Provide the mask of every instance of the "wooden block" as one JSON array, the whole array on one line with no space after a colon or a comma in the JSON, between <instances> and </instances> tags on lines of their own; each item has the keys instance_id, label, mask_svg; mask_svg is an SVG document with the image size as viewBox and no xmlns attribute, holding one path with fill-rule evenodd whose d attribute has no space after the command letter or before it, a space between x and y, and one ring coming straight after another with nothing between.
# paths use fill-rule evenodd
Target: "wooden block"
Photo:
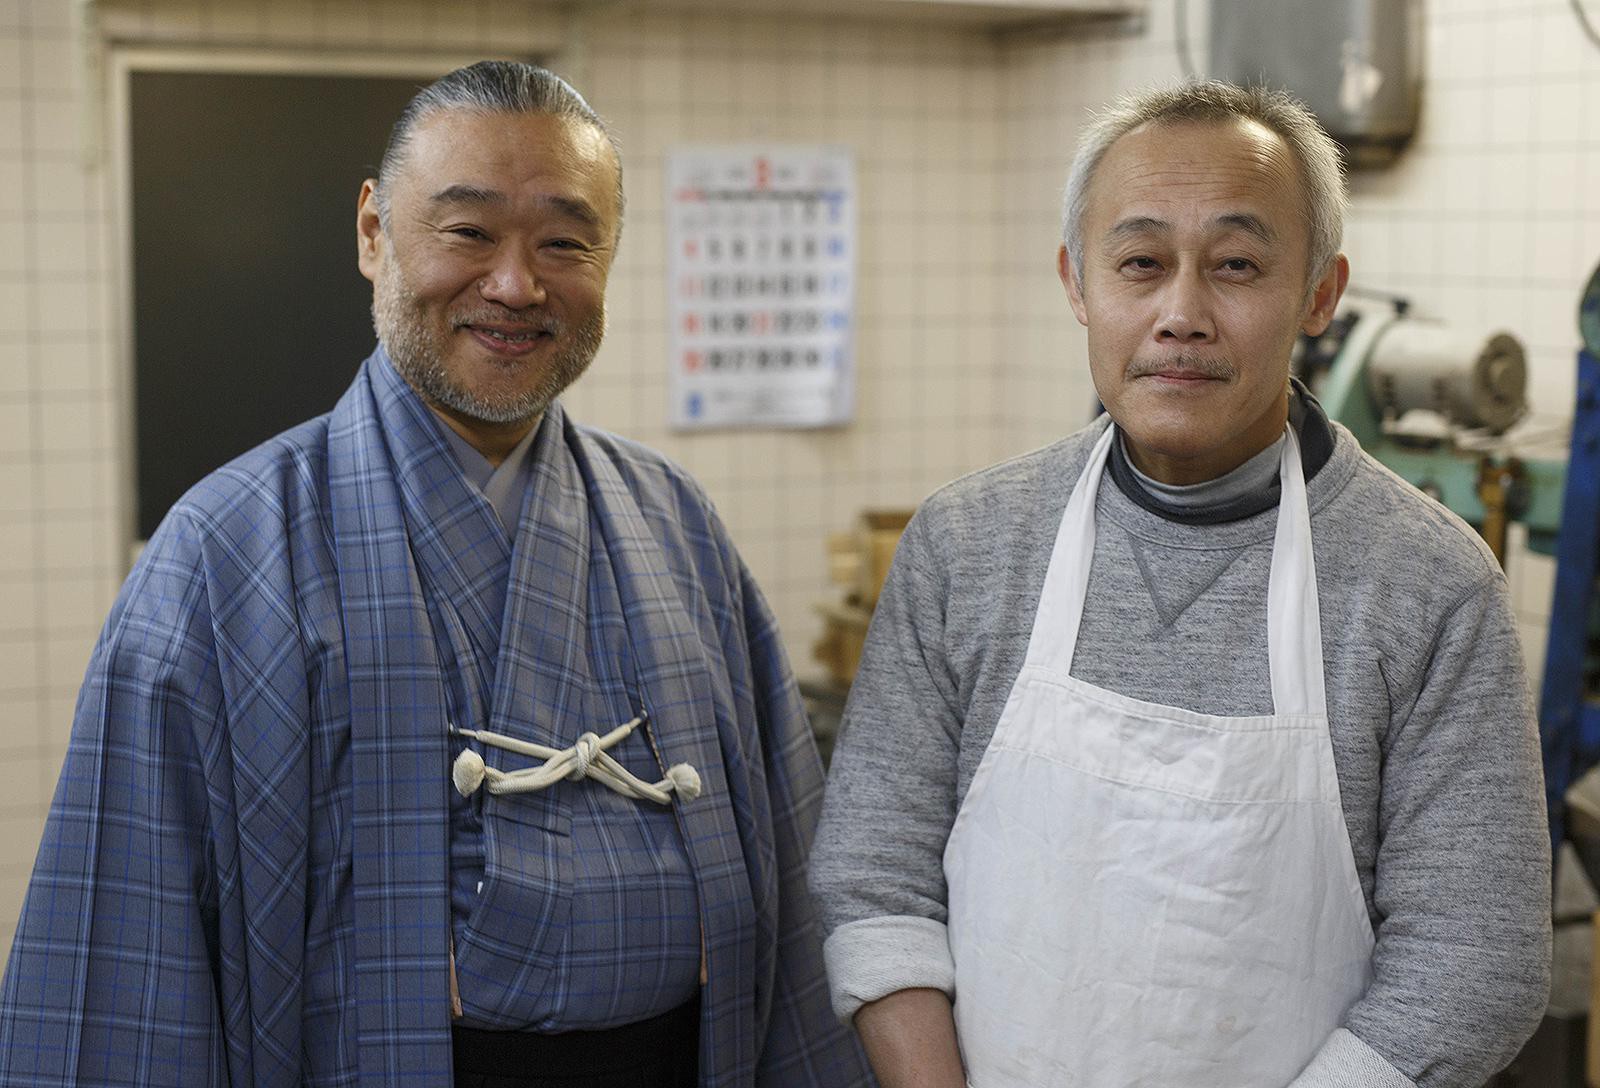
<instances>
[{"instance_id":1,"label":"wooden block","mask_svg":"<svg viewBox=\"0 0 1600 1088\"><path fill-rule=\"evenodd\" d=\"M1600 1088L1600 910L1594 916L1595 955L1591 968L1590 1014L1587 1031L1587 1048L1586 1081L1591 1088Z\"/></svg>"}]
</instances>

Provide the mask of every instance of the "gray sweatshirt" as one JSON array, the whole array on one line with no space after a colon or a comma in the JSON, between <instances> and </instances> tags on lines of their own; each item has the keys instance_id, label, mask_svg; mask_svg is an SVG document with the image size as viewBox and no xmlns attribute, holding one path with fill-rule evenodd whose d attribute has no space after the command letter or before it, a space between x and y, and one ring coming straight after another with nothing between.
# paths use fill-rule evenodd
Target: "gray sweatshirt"
<instances>
[{"instance_id":1,"label":"gray sweatshirt","mask_svg":"<svg viewBox=\"0 0 1600 1088\"><path fill-rule=\"evenodd\" d=\"M1364 454L1346 429L1333 425L1333 453L1308 482L1332 743L1347 828L1376 938L1371 986L1295 1085L1477 1086L1514 1056L1544 1011L1549 979L1549 853L1537 732L1504 577L1472 529ZM911 986L953 990L942 857L945 841L1022 662L1061 513L1104 420L1049 447L958 480L927 500L905 533L874 617L836 750L810 875L828 936L826 952L836 1012L848 1019L861 1004ZM1126 696L1222 716L1272 713L1266 639L1266 588L1277 509L1221 524L1182 524L1136 504L1107 478L1098 491L1096 547L1072 675Z\"/></svg>"}]
</instances>

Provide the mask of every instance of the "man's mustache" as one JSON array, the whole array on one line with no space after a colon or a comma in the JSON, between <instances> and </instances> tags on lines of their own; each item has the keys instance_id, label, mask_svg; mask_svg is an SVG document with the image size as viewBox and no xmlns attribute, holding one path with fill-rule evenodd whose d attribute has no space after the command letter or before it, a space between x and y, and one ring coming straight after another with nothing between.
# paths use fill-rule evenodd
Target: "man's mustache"
<instances>
[{"instance_id":1,"label":"man's mustache","mask_svg":"<svg viewBox=\"0 0 1600 1088\"><path fill-rule=\"evenodd\" d=\"M564 330L564 323L554 315L536 309L520 310L499 307L464 313L453 313L451 319L454 326L510 324L528 327L533 330L553 336L559 336Z\"/></svg>"},{"instance_id":2,"label":"man's mustache","mask_svg":"<svg viewBox=\"0 0 1600 1088\"><path fill-rule=\"evenodd\" d=\"M1205 378L1227 380L1236 376L1237 370L1229 359L1189 352L1185 352L1161 359L1134 359L1126 366L1125 375L1129 379L1153 375L1180 372Z\"/></svg>"}]
</instances>

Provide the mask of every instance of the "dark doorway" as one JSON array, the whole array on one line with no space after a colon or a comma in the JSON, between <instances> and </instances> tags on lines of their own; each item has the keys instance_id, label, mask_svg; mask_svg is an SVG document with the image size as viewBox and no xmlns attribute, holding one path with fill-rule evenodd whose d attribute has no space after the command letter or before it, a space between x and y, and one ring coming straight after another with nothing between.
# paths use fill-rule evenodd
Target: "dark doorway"
<instances>
[{"instance_id":1,"label":"dark doorway","mask_svg":"<svg viewBox=\"0 0 1600 1088\"><path fill-rule=\"evenodd\" d=\"M370 286L356 268L354 225L359 184L374 175L393 120L426 78L134 70L129 74L137 532L146 540L175 499L212 469L298 422L330 410L375 342L370 317Z\"/></svg>"}]
</instances>

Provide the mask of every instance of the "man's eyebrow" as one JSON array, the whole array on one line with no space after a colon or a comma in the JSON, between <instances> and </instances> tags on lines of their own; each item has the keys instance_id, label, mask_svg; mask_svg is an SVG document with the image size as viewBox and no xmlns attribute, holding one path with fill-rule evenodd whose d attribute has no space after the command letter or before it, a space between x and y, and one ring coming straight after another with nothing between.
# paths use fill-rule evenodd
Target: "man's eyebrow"
<instances>
[{"instance_id":1,"label":"man's eyebrow","mask_svg":"<svg viewBox=\"0 0 1600 1088\"><path fill-rule=\"evenodd\" d=\"M431 205L459 204L480 205L504 205L507 200L505 194L495 190L458 182L433 194L429 199Z\"/></svg>"},{"instance_id":2,"label":"man's eyebrow","mask_svg":"<svg viewBox=\"0 0 1600 1088\"><path fill-rule=\"evenodd\" d=\"M1248 212L1234 212L1218 216L1211 222L1215 226L1241 230L1257 238L1264 243L1274 243L1277 239L1277 233L1261 218ZM1135 216L1119 221L1108 232L1108 240L1117 241L1125 238L1145 235L1170 233L1173 228L1171 223L1150 216Z\"/></svg>"},{"instance_id":3,"label":"man's eyebrow","mask_svg":"<svg viewBox=\"0 0 1600 1088\"><path fill-rule=\"evenodd\" d=\"M599 212L590 204L583 199L558 196L541 197L541 202L549 205L564 215L578 220L584 224L597 227L602 225L602 218Z\"/></svg>"},{"instance_id":4,"label":"man's eyebrow","mask_svg":"<svg viewBox=\"0 0 1600 1088\"><path fill-rule=\"evenodd\" d=\"M1265 243L1274 243L1277 239L1277 234L1265 221L1250 213L1230 213L1218 217L1214 222L1220 225L1233 227L1250 234Z\"/></svg>"},{"instance_id":5,"label":"man's eyebrow","mask_svg":"<svg viewBox=\"0 0 1600 1088\"><path fill-rule=\"evenodd\" d=\"M1115 224L1108 232L1108 240L1114 241L1129 237L1170 232L1173 228L1168 222L1147 216L1137 216L1124 219Z\"/></svg>"},{"instance_id":6,"label":"man's eyebrow","mask_svg":"<svg viewBox=\"0 0 1600 1088\"><path fill-rule=\"evenodd\" d=\"M508 197L500 191L464 183L456 183L433 194L428 202L435 207L446 205L467 205L500 207L509 203ZM539 202L553 208L557 213L592 226L602 226L602 216L590 203L580 198L550 195L539 198Z\"/></svg>"}]
</instances>

